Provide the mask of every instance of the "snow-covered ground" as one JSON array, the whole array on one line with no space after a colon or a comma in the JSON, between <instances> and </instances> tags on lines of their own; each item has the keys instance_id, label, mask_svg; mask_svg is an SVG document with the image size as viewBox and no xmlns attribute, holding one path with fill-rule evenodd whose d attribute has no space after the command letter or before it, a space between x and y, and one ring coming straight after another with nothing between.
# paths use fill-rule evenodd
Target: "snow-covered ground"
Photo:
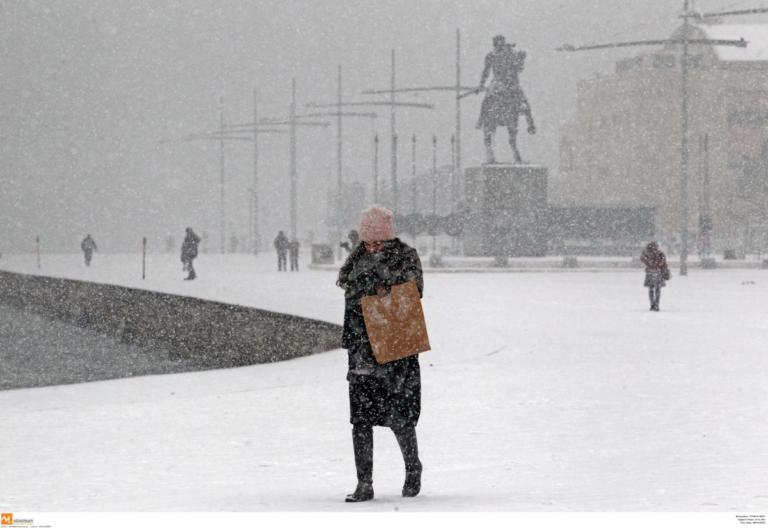
<instances>
[{"instance_id":1,"label":"snow-covered ground","mask_svg":"<svg viewBox=\"0 0 768 528\"><path fill-rule=\"evenodd\" d=\"M226 370L144 377L54 387L0 391L0 508L4 511L321 511L424 511L481 510L530 511L768 511L768 369L768 271L695 271L685 278L675 276L662 293L661 313L648 312L641 272L567 273L430 274L426 276L424 304L433 350L422 355L423 411L418 429L424 472L422 495L412 500L399 497L404 469L392 432L377 428L375 436L374 502L351 505L342 502L355 481L348 416L345 351L340 350L285 362ZM147 280L142 281L139 256L96 255L92 268L85 268L78 255L42 256L44 274L124 284L278 310L340 323L344 304L332 272L276 273L274 256L201 256L196 263L200 279L184 283L177 256L156 255L149 260ZM0 268L35 273L34 256L4 256Z\"/></svg>"}]
</instances>

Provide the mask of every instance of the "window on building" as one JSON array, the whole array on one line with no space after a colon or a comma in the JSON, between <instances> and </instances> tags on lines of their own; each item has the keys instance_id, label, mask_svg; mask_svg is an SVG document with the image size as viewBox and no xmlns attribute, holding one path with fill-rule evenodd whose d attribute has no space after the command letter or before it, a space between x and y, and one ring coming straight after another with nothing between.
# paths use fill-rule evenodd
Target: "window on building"
<instances>
[{"instance_id":1,"label":"window on building","mask_svg":"<svg viewBox=\"0 0 768 528\"><path fill-rule=\"evenodd\" d=\"M768 109L754 109L748 110L730 111L727 118L729 126L748 127L763 127L768 126Z\"/></svg>"},{"instance_id":2,"label":"window on building","mask_svg":"<svg viewBox=\"0 0 768 528\"><path fill-rule=\"evenodd\" d=\"M624 72L641 67L643 63L643 56L639 56L621 60L616 63L615 70L618 74Z\"/></svg>"},{"instance_id":3,"label":"window on building","mask_svg":"<svg viewBox=\"0 0 768 528\"><path fill-rule=\"evenodd\" d=\"M653 68L674 68L676 63L676 57L672 54L658 54L654 55L653 62Z\"/></svg>"}]
</instances>

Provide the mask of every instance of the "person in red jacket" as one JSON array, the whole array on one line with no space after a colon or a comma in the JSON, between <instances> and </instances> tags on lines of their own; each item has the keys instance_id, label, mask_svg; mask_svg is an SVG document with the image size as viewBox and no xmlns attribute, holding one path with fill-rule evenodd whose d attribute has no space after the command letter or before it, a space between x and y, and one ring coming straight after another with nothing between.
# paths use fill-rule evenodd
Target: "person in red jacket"
<instances>
[{"instance_id":1,"label":"person in red jacket","mask_svg":"<svg viewBox=\"0 0 768 528\"><path fill-rule=\"evenodd\" d=\"M647 245L640 258L641 262L646 266L644 286L649 288L650 311L659 311L660 296L661 288L666 285L666 280L670 279L670 274L665 254L659 248L657 243L653 241Z\"/></svg>"}]
</instances>

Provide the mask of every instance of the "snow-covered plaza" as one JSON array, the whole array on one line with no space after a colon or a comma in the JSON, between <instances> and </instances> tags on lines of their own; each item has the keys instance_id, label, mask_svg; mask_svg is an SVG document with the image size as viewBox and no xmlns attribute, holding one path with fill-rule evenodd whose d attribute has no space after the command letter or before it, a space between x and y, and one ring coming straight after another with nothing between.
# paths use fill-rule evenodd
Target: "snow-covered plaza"
<instances>
[{"instance_id":1,"label":"snow-covered plaza","mask_svg":"<svg viewBox=\"0 0 768 528\"><path fill-rule=\"evenodd\" d=\"M649 312L642 271L547 273L426 273L423 301L433 350L422 355L423 410L418 429L424 472L422 494L412 500L400 497L403 463L391 431L375 429L374 502L346 505L342 499L356 484L347 406L346 352L337 350L295 360L233 369L143 377L0 392L0 484L0 504L9 511L656 511L768 511L768 270L695 270L685 277L674 276L663 292L660 313ZM184 282L176 255L152 255L143 282L139 255L97 255L91 268L84 268L80 255L45 255L39 272L33 255L3 255L1 269L132 286L246 305L341 323L344 299L333 272L314 270L278 274L273 252L260 257L201 255L197 280Z\"/></svg>"}]
</instances>

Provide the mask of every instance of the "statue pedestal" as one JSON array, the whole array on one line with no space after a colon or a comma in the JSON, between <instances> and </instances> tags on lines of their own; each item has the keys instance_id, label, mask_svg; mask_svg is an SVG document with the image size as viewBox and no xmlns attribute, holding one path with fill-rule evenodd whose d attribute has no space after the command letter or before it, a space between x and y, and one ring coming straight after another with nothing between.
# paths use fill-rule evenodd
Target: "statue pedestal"
<instances>
[{"instance_id":1,"label":"statue pedestal","mask_svg":"<svg viewBox=\"0 0 768 528\"><path fill-rule=\"evenodd\" d=\"M478 167L470 167L465 170L465 197L469 211L469 219L464 231L464 249L467 256L509 256L516 257L545 255L547 248L547 177L547 168L536 165L491 164Z\"/></svg>"}]
</instances>

